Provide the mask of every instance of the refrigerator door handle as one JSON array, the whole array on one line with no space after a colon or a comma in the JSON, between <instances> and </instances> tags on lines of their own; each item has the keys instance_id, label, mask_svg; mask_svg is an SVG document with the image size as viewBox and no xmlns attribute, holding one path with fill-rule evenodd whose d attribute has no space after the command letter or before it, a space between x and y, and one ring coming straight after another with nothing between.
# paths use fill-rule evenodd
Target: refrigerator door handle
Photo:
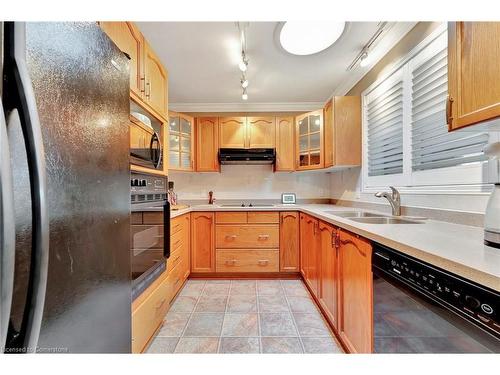
<instances>
[{"instance_id":1,"label":"refrigerator door handle","mask_svg":"<svg viewBox=\"0 0 500 375\"><path fill-rule=\"evenodd\" d=\"M13 187L12 173L10 163L10 156L4 111L0 100L0 221L0 268L0 299L1 303L0 308L0 347L5 347L11 308L13 291L15 254L15 223Z\"/></svg>"},{"instance_id":2,"label":"refrigerator door handle","mask_svg":"<svg viewBox=\"0 0 500 375\"><path fill-rule=\"evenodd\" d=\"M48 270L49 248L49 221L46 198L46 173L45 156L41 128L33 89L26 61L26 24L21 22L5 22L5 48L4 75L7 82L6 88L7 94L11 95L9 104L12 110L9 114L9 121L15 121L14 117L19 117L26 145L31 188L32 209L33 225L31 263L27 300L18 344L30 351L35 351L40 331L45 299Z\"/></svg>"}]
</instances>

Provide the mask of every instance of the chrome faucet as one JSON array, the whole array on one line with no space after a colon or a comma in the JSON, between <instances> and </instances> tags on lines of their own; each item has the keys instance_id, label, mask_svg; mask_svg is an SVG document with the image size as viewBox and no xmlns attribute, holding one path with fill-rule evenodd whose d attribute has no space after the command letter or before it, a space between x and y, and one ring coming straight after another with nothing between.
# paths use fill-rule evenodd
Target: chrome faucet
<instances>
[{"instance_id":1,"label":"chrome faucet","mask_svg":"<svg viewBox=\"0 0 500 375\"><path fill-rule=\"evenodd\" d=\"M382 197L386 198L389 202L391 206L392 210L392 215L395 216L401 216L401 199L399 191L395 188L391 186L390 187L392 193L386 192L379 192L375 193L375 196L379 198Z\"/></svg>"}]
</instances>

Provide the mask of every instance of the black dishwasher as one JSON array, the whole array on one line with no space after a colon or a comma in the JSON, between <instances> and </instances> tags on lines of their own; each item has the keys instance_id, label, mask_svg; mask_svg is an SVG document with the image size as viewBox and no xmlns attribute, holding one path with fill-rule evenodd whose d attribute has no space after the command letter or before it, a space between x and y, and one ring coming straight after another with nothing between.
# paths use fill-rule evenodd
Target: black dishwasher
<instances>
[{"instance_id":1,"label":"black dishwasher","mask_svg":"<svg viewBox=\"0 0 500 375\"><path fill-rule=\"evenodd\" d=\"M379 244L375 244L372 254L374 322L374 352L379 353L500 353L500 293Z\"/></svg>"}]
</instances>

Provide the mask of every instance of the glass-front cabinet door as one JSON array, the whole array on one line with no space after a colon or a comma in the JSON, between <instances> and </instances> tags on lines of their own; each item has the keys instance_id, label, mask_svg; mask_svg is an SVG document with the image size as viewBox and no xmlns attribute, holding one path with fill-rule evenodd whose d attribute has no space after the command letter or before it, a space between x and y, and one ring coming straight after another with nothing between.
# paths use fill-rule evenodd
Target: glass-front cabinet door
<instances>
[{"instance_id":1,"label":"glass-front cabinet door","mask_svg":"<svg viewBox=\"0 0 500 375\"><path fill-rule=\"evenodd\" d=\"M185 170L190 171L194 170L193 160L194 124L194 120L192 117L182 114L170 112L169 119L169 143L168 147L169 159L169 169L176 170Z\"/></svg>"},{"instance_id":2,"label":"glass-front cabinet door","mask_svg":"<svg viewBox=\"0 0 500 375\"><path fill-rule=\"evenodd\" d=\"M322 110L318 110L301 115L296 118L297 149L297 157L296 166L297 170L315 169L322 168L324 163L323 136L324 127L323 124L323 115Z\"/></svg>"}]
</instances>

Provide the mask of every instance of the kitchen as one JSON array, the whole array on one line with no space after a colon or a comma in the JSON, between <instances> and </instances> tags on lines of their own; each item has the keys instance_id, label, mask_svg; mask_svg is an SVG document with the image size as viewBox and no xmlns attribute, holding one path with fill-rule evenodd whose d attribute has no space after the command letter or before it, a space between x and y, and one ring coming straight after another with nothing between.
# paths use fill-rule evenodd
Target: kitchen
<instances>
[{"instance_id":1,"label":"kitchen","mask_svg":"<svg viewBox=\"0 0 500 375\"><path fill-rule=\"evenodd\" d=\"M500 225L498 218L500 92L498 67L500 26L499 22L387 22L383 21L189 22L115 21L91 22L2 22L2 191L1 346L4 353L87 353L202 354L313 354L426 354L500 353Z\"/></svg>"}]
</instances>

